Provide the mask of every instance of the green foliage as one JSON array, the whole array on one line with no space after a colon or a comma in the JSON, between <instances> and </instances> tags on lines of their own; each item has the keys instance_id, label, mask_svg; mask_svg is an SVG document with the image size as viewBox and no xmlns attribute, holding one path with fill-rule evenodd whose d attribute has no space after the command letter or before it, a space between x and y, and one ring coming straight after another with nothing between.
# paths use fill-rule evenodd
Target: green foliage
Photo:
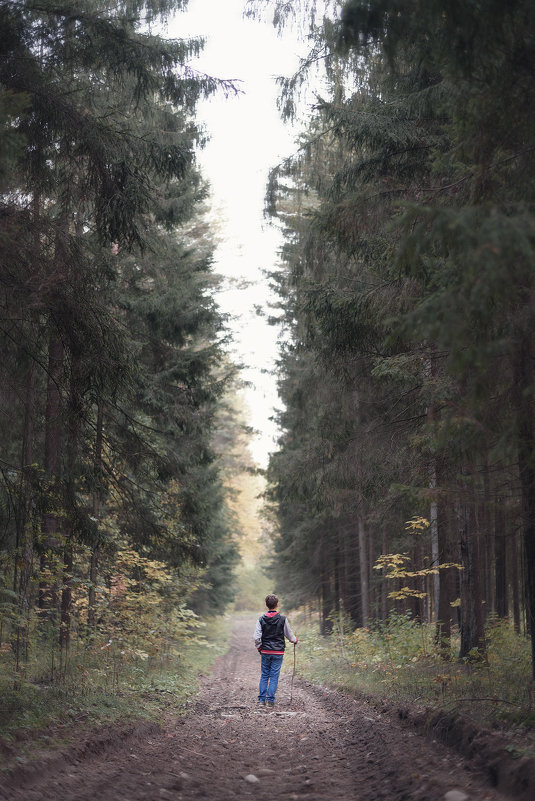
<instances>
[{"instance_id":1,"label":"green foliage","mask_svg":"<svg viewBox=\"0 0 535 801\"><path fill-rule=\"evenodd\" d=\"M237 611L245 611L256 610L262 605L263 600L270 591L270 581L262 567L261 561L251 566L242 563L236 572L236 582L237 590L233 608Z\"/></svg>"},{"instance_id":2,"label":"green foliage","mask_svg":"<svg viewBox=\"0 0 535 801\"><path fill-rule=\"evenodd\" d=\"M201 50L202 40L169 40L151 31L186 3L180 0L58 3L0 2L0 126L5 135L0 150L0 279L4 288L0 332L1 380L8 389L1 400L0 549L3 594L0 598L0 637L7 676L15 694L41 680L64 688L79 683L108 692L154 672L154 666L173 657L199 633L199 613L221 608L233 598L232 571L237 559L222 462L214 448L217 415L222 396L236 370L224 357L225 323L213 296L217 281L212 270L214 243L204 204L208 189L195 167L194 151L204 137L194 120L196 100L217 90L234 91L231 84L194 72L189 63Z\"/></svg>"},{"instance_id":3,"label":"green foliage","mask_svg":"<svg viewBox=\"0 0 535 801\"><path fill-rule=\"evenodd\" d=\"M406 554L395 553L397 554L381 554L377 559L373 569L382 571L383 577L388 581L394 581L401 578L401 585L405 580L420 579L435 575L439 575L441 570L453 569L462 570L462 565L455 563L441 563L415 570L411 564L411 558ZM388 593L388 598L399 600L410 598L428 598L427 592L418 590L410 586L404 585ZM413 534L419 534L428 529L429 524L426 519L417 517L406 523L406 530Z\"/></svg>"},{"instance_id":4,"label":"green foliage","mask_svg":"<svg viewBox=\"0 0 535 801\"><path fill-rule=\"evenodd\" d=\"M518 632L524 612L534 633L535 508L533 395L534 389L533 219L535 82L532 67L534 17L528 0L481 4L418 0L347 0L339 17L328 3L321 28L308 15L311 3L291 4L304 29L311 31L312 55L295 76L282 81L281 105L292 112L302 85L322 63L322 89L302 133L297 151L272 171L266 206L286 235L279 273L275 275L286 341L280 357L281 427L280 450L269 463L270 495L280 530L276 570L295 602L321 611L323 631L332 626L333 615L346 611L356 624L406 611L438 624L440 638L461 620L461 658L475 652L484 658L483 619L493 607L503 617L511 599ZM371 577L368 562L407 553L407 564ZM416 539L402 524L410 517L430 519ZM525 561L520 571L514 531L523 528ZM449 578L460 564L461 599ZM278 23L284 24L285 3L275 3ZM492 550L494 542L506 542L507 555ZM520 600L518 586L528 588Z\"/></svg>"},{"instance_id":5,"label":"green foliage","mask_svg":"<svg viewBox=\"0 0 535 801\"><path fill-rule=\"evenodd\" d=\"M433 706L467 715L487 726L491 720L504 727L522 724L531 729L532 723L529 683L530 669L530 653L528 639L515 634L511 624L494 620L490 621L486 633L488 645L488 663L465 664L444 660L444 655L435 644L433 627L421 624L406 614L401 615L393 613L388 619L369 628L352 630L339 621L330 636L319 636L317 624L299 623L299 644L298 671L306 679L335 686L349 692L363 693L377 698Z\"/></svg>"},{"instance_id":6,"label":"green foliage","mask_svg":"<svg viewBox=\"0 0 535 801\"><path fill-rule=\"evenodd\" d=\"M62 745L73 737L79 737L81 731L108 725L123 725L129 721L160 720L166 709L183 710L198 690L200 677L227 648L231 629L229 617L196 622L196 637L189 636L176 643L180 651L169 649L157 657L137 658L131 653L125 658L118 649L112 650L97 646L93 649L74 648L60 684L37 679L46 670L37 663L33 664L33 672L15 690L9 677L9 661L14 657L4 650L0 653L2 663L0 725L0 737L9 760L12 748L20 762L31 756L32 751L46 743L48 747Z\"/></svg>"}]
</instances>

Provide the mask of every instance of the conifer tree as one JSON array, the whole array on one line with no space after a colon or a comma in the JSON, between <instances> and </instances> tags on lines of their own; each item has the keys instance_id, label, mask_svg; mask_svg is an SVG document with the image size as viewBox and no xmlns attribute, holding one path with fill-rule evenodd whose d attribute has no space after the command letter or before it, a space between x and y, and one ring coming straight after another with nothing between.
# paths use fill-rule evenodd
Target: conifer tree
<instances>
[{"instance_id":1,"label":"conifer tree","mask_svg":"<svg viewBox=\"0 0 535 801\"><path fill-rule=\"evenodd\" d=\"M439 639L450 631L451 602L456 598L451 561L463 561L465 579L461 599L461 658L484 653L482 588L492 585L495 565L489 545L504 525L497 511L494 492L507 494L512 516L523 514L526 563L531 564L530 463L531 382L525 371L530 363L531 277L526 270L532 256L531 227L532 103L524 115L516 113L533 93L533 75L528 63L533 20L526 3L495 4L489 10L449 3L355 2L344 3L340 26L334 15L314 27L329 77L297 156L275 171L270 194L271 209L284 216L287 232L283 282L292 289L291 332L294 357L317 371L326 364L332 377L338 373L334 398L322 397L323 414L343 419L362 453L375 452L379 459L353 463L352 503L361 493L367 504L368 551L385 552L391 543L382 531L381 512L393 502L405 518L415 513L429 517L432 525L422 539L441 580L422 608L418 575L413 578L414 601L392 601L411 605L414 614L434 615ZM280 462L295 440L299 392L283 394L289 408L283 415L282 457L274 457L272 477L279 498L292 489L292 469L308 476L300 462ZM354 380L367 415L359 420L340 409L339 389ZM320 496L318 511L309 513L310 532L333 501ZM309 196L308 208L291 208L288 198ZM336 439L329 458L343 458L343 441ZM376 464L388 462L384 483L378 479ZM323 488L331 471L323 461L319 485ZM382 431L395 449L381 454ZM388 530L404 530L400 517L388 521ZM296 385L291 358L282 367ZM522 511L514 499L518 485L523 489ZM303 418L312 433L317 412ZM291 532L281 512L282 540ZM421 545L410 546L415 558L422 559ZM294 79L283 84L288 92L299 86ZM397 543L405 549L409 540L398 533ZM385 611L383 589L375 607ZM526 605L529 620L532 595L529 587Z\"/></svg>"},{"instance_id":2,"label":"conifer tree","mask_svg":"<svg viewBox=\"0 0 535 801\"><path fill-rule=\"evenodd\" d=\"M427 204L419 201L405 218L406 232L400 251L400 260L413 275L425 275L429 289L423 301L416 306L416 317L423 333L449 352L450 369L457 375L475 419L485 418L494 428L496 437L509 437L515 444L521 491L527 585L527 609L535 665L533 564L535 512L532 467L535 452L531 408L532 380L529 373L532 331L531 277L528 266L533 256L531 199L532 181L533 96L535 84L528 56L534 21L527 2L497 3L485 9L451 3L412 3L408 13L399 14L399 3L347 3L342 16L342 38L352 46L359 41L382 46L393 70L398 72L407 59L406 41L411 40L410 57L420 70L433 76L428 97L443 114L456 158L447 160L435 148L432 158L444 169L444 177L430 190ZM508 415L489 418L487 412L494 393L504 393ZM506 382L490 387L486 384L486 371L492 366ZM434 45L429 48L431 31Z\"/></svg>"},{"instance_id":3,"label":"conifer tree","mask_svg":"<svg viewBox=\"0 0 535 801\"><path fill-rule=\"evenodd\" d=\"M6 313L1 342L6 383L2 420L9 421L2 457L9 470L2 474L2 497L16 514L6 513L3 544L11 560L5 574L17 599L9 618L16 654L27 658L35 579L40 582L40 604L51 633L68 649L73 618L73 589L88 592L87 628L94 633L102 612L102 574L113 575L113 562L125 549L136 549L140 560L157 557L176 573L182 569L184 588L213 561L226 581L235 557L228 536L221 483L211 450L214 411L224 382L216 373L221 356L222 319L212 298L211 245L201 218L205 190L194 166L194 149L201 136L192 117L197 99L216 90L232 91L231 85L193 71L188 63L201 48L201 40L167 40L151 32L152 26L186 5L180 0L127 0L113 5L95 0L63 4L22 0L0 3L0 122L7 133L0 154L2 280Z\"/></svg>"}]
</instances>

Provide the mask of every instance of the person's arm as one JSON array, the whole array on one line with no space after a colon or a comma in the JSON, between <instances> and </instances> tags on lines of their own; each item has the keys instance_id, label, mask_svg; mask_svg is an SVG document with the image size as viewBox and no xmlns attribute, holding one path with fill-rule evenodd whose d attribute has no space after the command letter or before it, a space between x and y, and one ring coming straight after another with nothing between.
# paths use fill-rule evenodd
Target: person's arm
<instances>
[{"instance_id":1,"label":"person's arm","mask_svg":"<svg viewBox=\"0 0 535 801\"><path fill-rule=\"evenodd\" d=\"M256 623L254 634L254 643L257 650L260 648L261 644L262 636L262 632L259 618Z\"/></svg>"},{"instance_id":2,"label":"person's arm","mask_svg":"<svg viewBox=\"0 0 535 801\"><path fill-rule=\"evenodd\" d=\"M287 618L286 617L284 629L284 634L287 639L293 643L297 643L298 642L298 638L294 635L291 629Z\"/></svg>"}]
</instances>

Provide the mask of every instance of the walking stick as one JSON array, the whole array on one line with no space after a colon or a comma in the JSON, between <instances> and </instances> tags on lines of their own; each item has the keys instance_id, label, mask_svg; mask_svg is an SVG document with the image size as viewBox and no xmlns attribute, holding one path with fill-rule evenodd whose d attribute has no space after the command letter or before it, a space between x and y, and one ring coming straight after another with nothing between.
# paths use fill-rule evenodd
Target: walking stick
<instances>
[{"instance_id":1,"label":"walking stick","mask_svg":"<svg viewBox=\"0 0 535 801\"><path fill-rule=\"evenodd\" d=\"M291 692L290 705L289 705L291 708L293 697L293 691L294 679L296 671L296 643L293 644L294 652L294 660L292 677L291 684Z\"/></svg>"}]
</instances>

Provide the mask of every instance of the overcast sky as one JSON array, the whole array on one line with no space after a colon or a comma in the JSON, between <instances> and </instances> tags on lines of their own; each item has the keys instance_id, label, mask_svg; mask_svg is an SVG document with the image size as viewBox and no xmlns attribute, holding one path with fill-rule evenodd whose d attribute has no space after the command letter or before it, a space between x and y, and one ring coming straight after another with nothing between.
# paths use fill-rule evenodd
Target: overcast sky
<instances>
[{"instance_id":1,"label":"overcast sky","mask_svg":"<svg viewBox=\"0 0 535 801\"><path fill-rule=\"evenodd\" d=\"M252 444L253 456L261 466L266 466L268 452L275 449L276 426L269 419L278 403L275 377L269 374L275 366L277 330L254 310L259 306L267 310L269 295L264 270L272 270L276 263L280 241L277 231L266 224L262 213L268 170L293 151L295 133L281 122L276 107L277 88L273 76L292 73L298 62L298 45L290 35L280 40L271 24L242 19L244 0L190 0L188 11L178 15L169 26L168 36L179 38L200 35L208 40L203 54L193 66L213 76L239 81L243 93L233 98L220 97L201 102L198 119L206 124L211 140L199 157L205 176L212 186L213 208L218 214L223 240L216 253L216 271L229 279L219 297L220 308L233 315L235 357L247 365L242 376L254 385L247 392L252 426L261 433ZM241 289L231 283L241 278L251 285Z\"/></svg>"}]
</instances>

